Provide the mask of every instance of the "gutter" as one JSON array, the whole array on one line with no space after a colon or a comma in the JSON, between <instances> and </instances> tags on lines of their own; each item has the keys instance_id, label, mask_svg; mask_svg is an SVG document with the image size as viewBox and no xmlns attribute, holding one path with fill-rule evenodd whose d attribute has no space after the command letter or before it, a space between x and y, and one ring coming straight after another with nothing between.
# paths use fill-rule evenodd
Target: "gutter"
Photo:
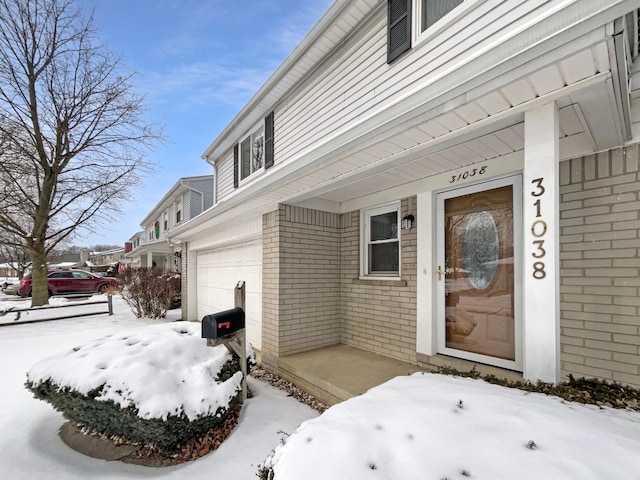
<instances>
[{"instance_id":1,"label":"gutter","mask_svg":"<svg viewBox=\"0 0 640 480\"><path fill-rule=\"evenodd\" d=\"M204 160L212 167L213 171L213 199L212 206L215 206L217 203L217 166L215 161L210 159L207 155L206 157L205 155ZM204 205L203 207L203 212L204 210Z\"/></svg>"}]
</instances>

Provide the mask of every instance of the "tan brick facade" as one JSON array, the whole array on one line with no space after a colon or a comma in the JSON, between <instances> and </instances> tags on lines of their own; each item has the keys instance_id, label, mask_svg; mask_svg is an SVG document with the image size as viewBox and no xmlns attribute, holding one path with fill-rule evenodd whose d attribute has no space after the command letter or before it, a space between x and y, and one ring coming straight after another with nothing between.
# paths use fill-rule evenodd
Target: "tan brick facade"
<instances>
[{"instance_id":1,"label":"tan brick facade","mask_svg":"<svg viewBox=\"0 0 640 480\"><path fill-rule=\"evenodd\" d=\"M401 231L401 281L379 281L360 278L360 211L340 215L282 205L263 217L263 361L268 368L277 368L277 357L340 343L416 364L417 228ZM561 375L591 376L640 387L640 175L638 171L639 148L635 146L563 162L560 166L561 256ZM401 200L401 213L417 216L416 197Z\"/></svg>"},{"instance_id":2,"label":"tan brick facade","mask_svg":"<svg viewBox=\"0 0 640 480\"><path fill-rule=\"evenodd\" d=\"M640 386L640 178L638 170L638 145L562 162L560 166L561 254L561 375L588 376Z\"/></svg>"},{"instance_id":3,"label":"tan brick facade","mask_svg":"<svg viewBox=\"0 0 640 480\"><path fill-rule=\"evenodd\" d=\"M187 241L182 244L181 263L181 317L183 321L188 319L188 274L188 265L189 245Z\"/></svg>"},{"instance_id":4,"label":"tan brick facade","mask_svg":"<svg viewBox=\"0 0 640 480\"><path fill-rule=\"evenodd\" d=\"M339 343L350 345L398 359L415 362L416 282L416 229L401 232L402 280L395 281L359 280L360 238L359 211L340 215L281 204L278 210L263 216L263 339L262 362L269 368L277 368L277 357ZM415 212L415 198L402 200L402 215Z\"/></svg>"},{"instance_id":5,"label":"tan brick facade","mask_svg":"<svg viewBox=\"0 0 640 480\"><path fill-rule=\"evenodd\" d=\"M262 360L265 365L274 369L277 357L339 343L340 339L339 263L340 257L339 215L285 205L281 205L278 210L263 216L263 343Z\"/></svg>"},{"instance_id":6,"label":"tan brick facade","mask_svg":"<svg viewBox=\"0 0 640 480\"><path fill-rule=\"evenodd\" d=\"M341 243L341 273L340 277L342 326L341 343L412 363L416 363L416 283L417 230L415 223L412 230L401 230L401 281L359 280L360 258L360 211L342 214ZM412 197L401 202L401 216L409 214L416 216L416 198Z\"/></svg>"}]
</instances>

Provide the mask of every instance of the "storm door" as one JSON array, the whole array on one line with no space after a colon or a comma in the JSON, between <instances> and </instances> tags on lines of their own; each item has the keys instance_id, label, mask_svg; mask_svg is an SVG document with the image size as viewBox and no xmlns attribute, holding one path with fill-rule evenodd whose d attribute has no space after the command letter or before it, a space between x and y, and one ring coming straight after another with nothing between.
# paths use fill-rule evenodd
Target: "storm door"
<instances>
[{"instance_id":1,"label":"storm door","mask_svg":"<svg viewBox=\"0 0 640 480\"><path fill-rule=\"evenodd\" d=\"M521 364L521 345L519 269L520 216L521 192L519 176L446 191L438 195L438 247L436 273L438 325L438 351L443 354L517 370Z\"/></svg>"}]
</instances>

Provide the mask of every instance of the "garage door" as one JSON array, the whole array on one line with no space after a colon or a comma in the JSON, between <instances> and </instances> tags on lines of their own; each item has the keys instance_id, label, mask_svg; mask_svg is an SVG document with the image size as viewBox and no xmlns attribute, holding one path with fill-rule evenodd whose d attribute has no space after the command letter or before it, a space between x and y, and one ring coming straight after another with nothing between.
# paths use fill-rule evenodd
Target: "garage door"
<instances>
[{"instance_id":1,"label":"garage door","mask_svg":"<svg viewBox=\"0 0 640 480\"><path fill-rule=\"evenodd\" d=\"M198 318L213 313L229 309L234 307L234 289L239 281L245 281L246 289L246 316L247 340L257 349L261 349L262 323L262 248L261 239L251 242L199 252L197 258L197 298Z\"/></svg>"}]
</instances>

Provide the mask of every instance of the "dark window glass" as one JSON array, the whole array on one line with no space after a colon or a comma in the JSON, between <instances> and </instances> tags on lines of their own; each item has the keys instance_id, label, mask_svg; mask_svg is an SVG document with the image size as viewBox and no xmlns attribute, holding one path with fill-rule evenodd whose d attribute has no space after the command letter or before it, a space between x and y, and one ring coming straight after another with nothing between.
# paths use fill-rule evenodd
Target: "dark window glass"
<instances>
[{"instance_id":1,"label":"dark window glass","mask_svg":"<svg viewBox=\"0 0 640 480\"><path fill-rule=\"evenodd\" d=\"M399 241L384 243L369 245L369 274L397 274L399 271Z\"/></svg>"},{"instance_id":2,"label":"dark window glass","mask_svg":"<svg viewBox=\"0 0 640 480\"><path fill-rule=\"evenodd\" d=\"M388 240L397 238L397 212L393 211L385 214L377 215L370 217L370 226L371 230L370 235L370 241L374 242L382 240Z\"/></svg>"},{"instance_id":3,"label":"dark window glass","mask_svg":"<svg viewBox=\"0 0 640 480\"><path fill-rule=\"evenodd\" d=\"M251 137L247 137L241 144L240 148L241 164L241 179L247 178L251 173Z\"/></svg>"},{"instance_id":4,"label":"dark window glass","mask_svg":"<svg viewBox=\"0 0 640 480\"><path fill-rule=\"evenodd\" d=\"M422 7L421 30L423 32L437 21L463 2L463 0L422 0Z\"/></svg>"}]
</instances>

